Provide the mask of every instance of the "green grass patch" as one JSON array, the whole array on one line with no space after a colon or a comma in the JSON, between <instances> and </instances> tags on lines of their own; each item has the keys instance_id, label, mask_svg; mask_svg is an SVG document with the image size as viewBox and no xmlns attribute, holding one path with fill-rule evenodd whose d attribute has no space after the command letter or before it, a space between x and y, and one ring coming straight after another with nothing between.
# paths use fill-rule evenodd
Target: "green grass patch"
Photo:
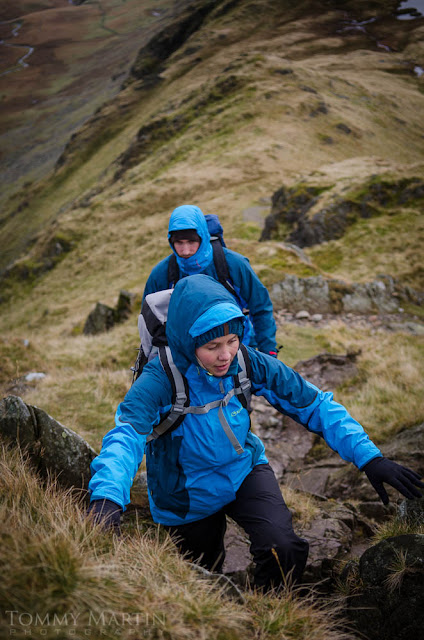
<instances>
[{"instance_id":1,"label":"green grass patch","mask_svg":"<svg viewBox=\"0 0 424 640\"><path fill-rule=\"evenodd\" d=\"M328 351L332 346L326 331L286 323L277 331L277 344L283 347L279 352L278 358L286 364L291 367L295 366L298 361L308 359L324 351ZM338 353L341 352L339 347Z\"/></svg>"},{"instance_id":2,"label":"green grass patch","mask_svg":"<svg viewBox=\"0 0 424 640\"><path fill-rule=\"evenodd\" d=\"M260 236L261 230L258 224L251 222L246 222L238 224L234 230L234 233L236 237L242 240L249 240L258 241Z\"/></svg>"},{"instance_id":3,"label":"green grass patch","mask_svg":"<svg viewBox=\"0 0 424 640\"><path fill-rule=\"evenodd\" d=\"M422 244L424 240L424 220L419 209L399 209L387 215L369 219L358 219L354 225L348 229L342 238L308 248L304 250L316 266L326 272L335 274L349 281L355 273L355 279L362 282L374 279L376 275L384 273L396 278L402 283L413 287L420 291L424 290L424 273L422 269Z\"/></svg>"}]
</instances>

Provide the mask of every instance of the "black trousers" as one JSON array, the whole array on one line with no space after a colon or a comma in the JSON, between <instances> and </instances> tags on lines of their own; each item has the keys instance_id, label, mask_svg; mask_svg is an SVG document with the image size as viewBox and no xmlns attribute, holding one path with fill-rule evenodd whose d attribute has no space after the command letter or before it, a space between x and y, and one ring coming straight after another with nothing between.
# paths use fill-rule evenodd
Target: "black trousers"
<instances>
[{"instance_id":1,"label":"black trousers","mask_svg":"<svg viewBox=\"0 0 424 640\"><path fill-rule=\"evenodd\" d=\"M183 525L167 527L180 551L193 561L197 562L210 571L221 572L225 557L224 536L226 529L226 514L244 529L250 540L250 550L255 563L254 580L254 587L266 590L277 589L283 585L287 579L292 582L299 582L306 564L309 546L307 541L298 537L293 531L291 514L285 503L273 471L268 463L256 466L246 478L237 492L235 500L216 513L204 519Z\"/></svg>"}]
</instances>

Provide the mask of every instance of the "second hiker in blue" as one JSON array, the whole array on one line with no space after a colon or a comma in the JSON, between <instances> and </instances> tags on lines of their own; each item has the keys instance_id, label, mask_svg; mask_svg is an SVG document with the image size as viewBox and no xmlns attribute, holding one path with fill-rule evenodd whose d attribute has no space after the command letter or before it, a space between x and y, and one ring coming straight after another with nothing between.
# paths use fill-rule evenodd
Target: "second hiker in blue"
<instances>
[{"instance_id":1,"label":"second hiker in blue","mask_svg":"<svg viewBox=\"0 0 424 640\"><path fill-rule=\"evenodd\" d=\"M191 205L183 205L176 208L171 215L168 227L168 239L173 253L154 267L146 283L143 298L148 294L173 287L180 278L202 273L208 275L232 288L234 297L239 307L248 311L243 340L244 344L257 347L261 351L275 357L277 353L276 336L276 326L273 316L273 307L267 290L251 267L247 258L240 254L218 245L220 241L215 241L213 246L206 218L199 207ZM228 278L222 277L220 264L227 269ZM222 260L218 261L215 254L218 249ZM175 263L175 269L171 268Z\"/></svg>"},{"instance_id":2,"label":"second hiker in blue","mask_svg":"<svg viewBox=\"0 0 424 640\"><path fill-rule=\"evenodd\" d=\"M224 535L227 515L236 521L248 534L255 563L255 585L262 589L279 588L287 576L300 580L308 556L308 543L296 535L292 526L291 515L285 504L276 479L267 459L263 443L250 429L249 414L240 389L241 369L237 355L246 320L231 294L220 284L207 275L196 275L178 281L170 298L166 334L173 363L186 381L189 405L184 408L185 417L175 428L155 438L155 430L175 402L172 379L158 356L147 363L116 412L116 426L104 438L101 453L92 461L91 509L97 519L114 528L119 527L120 513L130 501L130 488L144 455L146 460L150 509L154 520L168 528L181 550L210 570L220 571L224 560ZM244 351L247 358L251 392L266 399L275 408L324 438L327 444L345 460L363 469L382 498L383 482L389 483L409 498L421 495L417 487L424 486L414 472L384 458L362 427L330 393L321 391L279 360L248 347Z\"/></svg>"}]
</instances>

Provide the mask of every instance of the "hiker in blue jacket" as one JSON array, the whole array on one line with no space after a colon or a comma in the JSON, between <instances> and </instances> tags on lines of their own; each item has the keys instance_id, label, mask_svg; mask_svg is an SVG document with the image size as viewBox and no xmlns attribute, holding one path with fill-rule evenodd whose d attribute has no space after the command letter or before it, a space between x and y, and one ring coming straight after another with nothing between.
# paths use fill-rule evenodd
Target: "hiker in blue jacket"
<instances>
[{"instance_id":1,"label":"hiker in blue jacket","mask_svg":"<svg viewBox=\"0 0 424 640\"><path fill-rule=\"evenodd\" d=\"M176 284L170 273L170 262L176 259L177 279L201 273L209 275L216 280L220 280L214 260L214 252L210 241L211 237L205 217L201 209L193 205L183 205L176 208L171 215L168 227L168 239L173 253L154 267L146 283L143 299L150 293L170 288ZM237 303L241 309L249 309L243 339L244 344L257 347L261 352L277 357L276 326L273 316L273 308L268 292L251 267L247 257L223 247L223 255L227 264L230 283L234 289Z\"/></svg>"},{"instance_id":2,"label":"hiker in blue jacket","mask_svg":"<svg viewBox=\"0 0 424 640\"><path fill-rule=\"evenodd\" d=\"M115 427L104 438L101 452L92 463L92 476L89 486L93 518L107 526L119 527L120 515L130 501L130 488L144 455L146 459L149 503L153 520L167 527L181 551L210 570L221 571L225 554L223 542L227 515L236 521L248 534L255 565L255 586L266 590L280 587L288 576L295 581L300 580L308 556L308 543L294 533L290 512L284 502L278 483L268 462L262 442L250 429L249 415L237 382L240 378L239 347L246 320L230 293L208 275L196 275L178 282L170 298L166 331L169 348L174 364L187 380L189 394L189 411L177 428L156 438L152 437L152 431L168 413L174 397L170 380L158 356L148 363L117 409ZM361 426L329 392L323 392L280 361L249 347L240 347L250 364L251 392L267 399L272 406L321 436L332 449L364 471L384 502L389 502L383 482L395 487L408 498L422 495L417 487L424 487L416 473L383 457Z\"/></svg>"}]
</instances>

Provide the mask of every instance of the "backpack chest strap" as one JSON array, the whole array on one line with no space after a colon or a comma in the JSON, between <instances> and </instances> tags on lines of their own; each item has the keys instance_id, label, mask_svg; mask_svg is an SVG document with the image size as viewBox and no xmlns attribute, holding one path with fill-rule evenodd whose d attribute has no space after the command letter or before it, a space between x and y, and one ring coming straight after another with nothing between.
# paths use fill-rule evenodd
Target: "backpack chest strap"
<instances>
[{"instance_id":1,"label":"backpack chest strap","mask_svg":"<svg viewBox=\"0 0 424 640\"><path fill-rule=\"evenodd\" d=\"M227 406L231 398L243 393L241 387L235 389L231 389L223 398L206 404L201 406L185 406L180 402L174 404L170 413L164 421L159 424L147 438L147 442L156 439L168 431L174 425L177 418L189 414L201 415L207 413L213 409L218 407L218 417L221 425L227 436L238 454L240 454L244 451L231 428L223 412L223 407ZM184 395L183 400L187 397Z\"/></svg>"},{"instance_id":2,"label":"backpack chest strap","mask_svg":"<svg viewBox=\"0 0 424 640\"><path fill-rule=\"evenodd\" d=\"M238 360L241 370L235 378L236 386L230 389L223 398L207 403L201 406L191 406L189 401L188 384L186 379L174 364L169 346L161 347L159 353L161 363L171 382L174 400L172 407L167 417L156 426L153 431L147 438L147 442L156 439L167 432L176 428L182 421L186 414L202 415L207 413L213 409L218 408L218 418L223 429L234 448L239 456L244 450L231 428L224 414L223 409L234 396L240 396L241 405L245 406L247 398L250 394L250 382L247 353L244 344L238 353ZM220 384L222 394L224 392L222 380Z\"/></svg>"}]
</instances>

